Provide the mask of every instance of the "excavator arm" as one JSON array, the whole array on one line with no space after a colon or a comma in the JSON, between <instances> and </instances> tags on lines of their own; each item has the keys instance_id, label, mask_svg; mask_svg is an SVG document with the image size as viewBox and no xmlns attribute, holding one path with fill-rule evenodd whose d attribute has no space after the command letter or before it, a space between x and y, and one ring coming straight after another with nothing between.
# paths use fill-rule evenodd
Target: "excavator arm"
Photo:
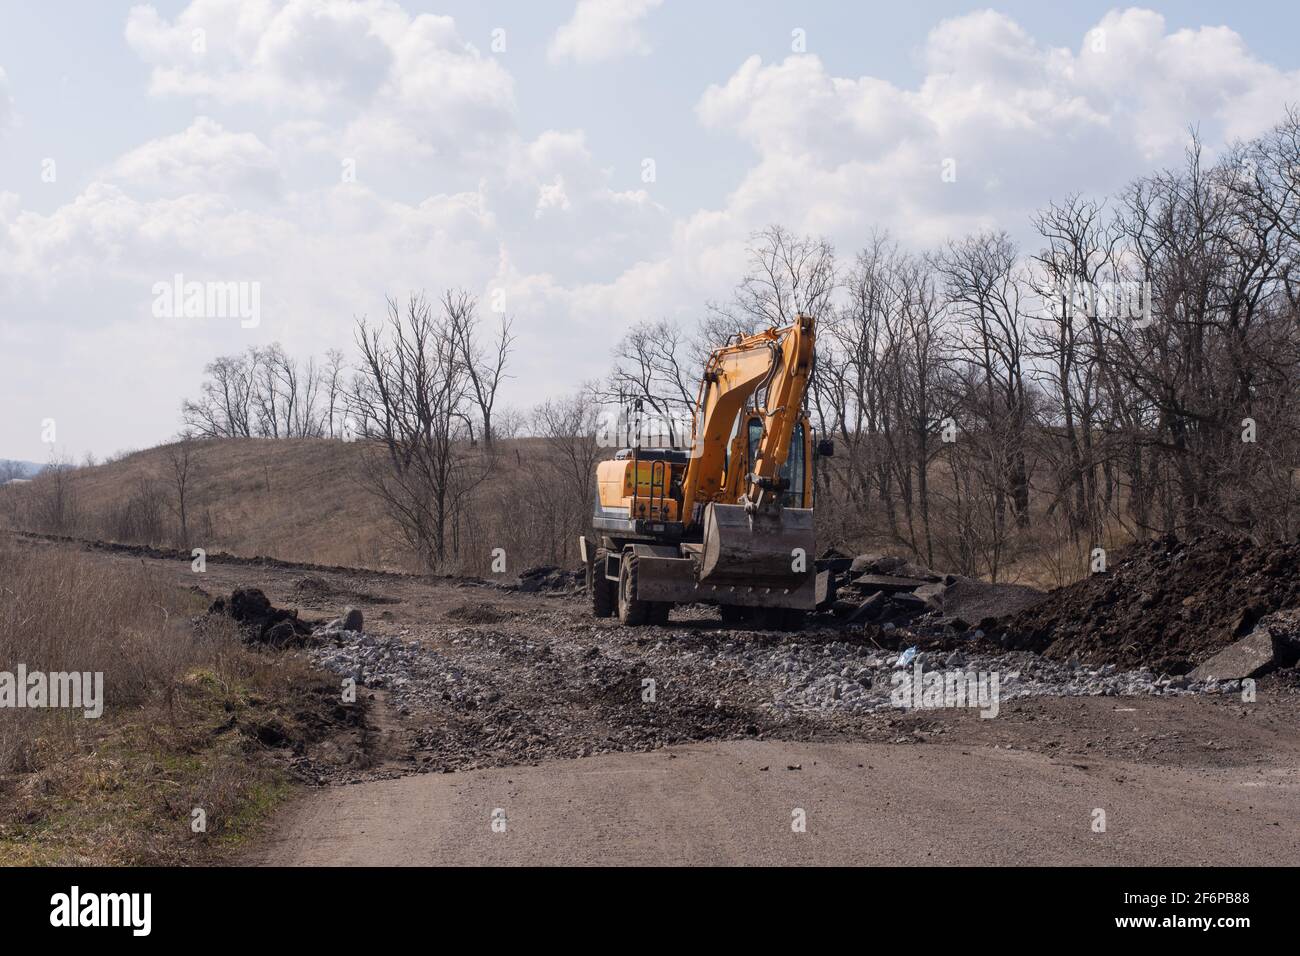
<instances>
[{"instance_id":1,"label":"excavator arm","mask_svg":"<svg viewBox=\"0 0 1300 956\"><path fill-rule=\"evenodd\" d=\"M704 371L694 425L695 452L683 481L684 496L682 513L686 521L692 521L696 506L724 499L727 487L745 487L741 502L750 513L764 507L769 491L780 491L778 477L788 454L791 437L801 416L814 356L814 325L812 317L799 315L791 326L768 329L711 352ZM764 427L749 475L729 477L725 472L728 448L740 411L759 388L765 390ZM744 460L733 453L732 462Z\"/></svg>"},{"instance_id":2,"label":"excavator arm","mask_svg":"<svg viewBox=\"0 0 1300 956\"><path fill-rule=\"evenodd\" d=\"M695 452L683 479L683 522L703 524L698 581L711 586L763 587L787 594L805 580L814 543L812 511L806 508L785 508L780 505L780 473L788 455L792 433L802 417L802 407L811 372L814 352L814 323L811 317L800 314L790 326L765 330L713 351L705 367L694 425ZM742 431L735 437L730 460L731 474L727 474L727 448L746 402L762 389L762 432L752 457L742 453L746 437ZM742 476L734 471L748 463L751 471Z\"/></svg>"}]
</instances>

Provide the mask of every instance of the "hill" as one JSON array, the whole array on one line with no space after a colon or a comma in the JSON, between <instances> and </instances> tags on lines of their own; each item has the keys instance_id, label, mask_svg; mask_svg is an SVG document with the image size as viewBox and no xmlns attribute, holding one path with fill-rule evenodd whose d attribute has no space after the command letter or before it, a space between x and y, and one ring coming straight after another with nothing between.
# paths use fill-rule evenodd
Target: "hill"
<instances>
[{"instance_id":1,"label":"hill","mask_svg":"<svg viewBox=\"0 0 1300 956\"><path fill-rule=\"evenodd\" d=\"M388 570L424 571L379 500L363 482L363 445L328 439L249 439L203 439L189 443L193 468L186 496L188 541L182 540L174 464L182 445L173 443L134 453L98 465L46 471L30 483L0 488L0 526L116 542L225 551L246 557L267 556L287 561ZM601 451L590 440L526 438L499 439L489 468L478 448L464 450L467 474L484 476L460 489L450 509L446 555L438 571L478 575L490 573L495 549L504 549L510 575L537 565L577 566L577 535L588 531L594 464ZM1001 569L995 580L1051 588L1087 574L1087 543L1065 540L1056 523L1039 511L1031 528L1002 544ZM877 503L855 502L836 485L818 495L818 545L855 553L876 549L907 555L904 539L890 530ZM940 547L935 565L974 577L988 577L986 568L956 566ZM950 476L936 466L931 484L941 491L951 486Z\"/></svg>"},{"instance_id":2,"label":"hill","mask_svg":"<svg viewBox=\"0 0 1300 956\"><path fill-rule=\"evenodd\" d=\"M170 443L93 466L47 472L30 483L0 488L0 526L126 543L219 550L245 556L267 556L289 561L390 570L421 570L379 501L362 482L362 445L328 439L215 439L190 442L192 464L187 492L188 541L181 540L174 461L182 444ZM585 504L541 492L552 456L540 439L500 440L489 475L458 503L448 534L448 556L440 570L476 574L487 571L495 548L504 548L512 574L531 565L576 562L578 523L585 521Z\"/></svg>"},{"instance_id":3,"label":"hill","mask_svg":"<svg viewBox=\"0 0 1300 956\"><path fill-rule=\"evenodd\" d=\"M266 555L294 561L381 566L400 559L385 548L386 537L375 503L355 481L356 447L341 442L315 439L274 440L246 439L195 442L190 512L191 546L250 555ZM178 446L170 444L130 454L101 465L73 469L66 475L69 501L64 529L53 529L42 519L41 496L53 496L52 476L1 493L0 512L10 526L135 543L179 545L169 453Z\"/></svg>"}]
</instances>

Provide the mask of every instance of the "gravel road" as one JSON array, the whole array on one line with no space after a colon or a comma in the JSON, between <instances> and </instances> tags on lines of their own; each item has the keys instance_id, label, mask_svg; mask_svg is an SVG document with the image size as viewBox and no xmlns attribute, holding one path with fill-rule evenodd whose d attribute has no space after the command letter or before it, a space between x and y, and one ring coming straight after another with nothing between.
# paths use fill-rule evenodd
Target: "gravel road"
<instances>
[{"instance_id":1,"label":"gravel road","mask_svg":"<svg viewBox=\"0 0 1300 956\"><path fill-rule=\"evenodd\" d=\"M1084 764L1013 751L948 746L904 747L876 744L751 741L690 745L657 751L452 774L427 774L313 792L288 811L273 838L248 861L266 864L436 865L781 864L853 865L945 864L1266 865L1295 863L1300 857L1300 779L1295 772L1189 771L1104 760ZM1106 812L1106 831L1093 830L1098 808ZM794 832L797 811L803 810L804 832Z\"/></svg>"}]
</instances>

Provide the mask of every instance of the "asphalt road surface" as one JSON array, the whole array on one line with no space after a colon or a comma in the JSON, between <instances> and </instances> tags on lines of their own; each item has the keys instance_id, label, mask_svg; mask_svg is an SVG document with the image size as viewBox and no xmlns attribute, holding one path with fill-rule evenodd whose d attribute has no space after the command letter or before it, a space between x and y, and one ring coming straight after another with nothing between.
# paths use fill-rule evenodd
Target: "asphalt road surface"
<instances>
[{"instance_id":1,"label":"asphalt road surface","mask_svg":"<svg viewBox=\"0 0 1300 956\"><path fill-rule=\"evenodd\" d=\"M281 865L614 864L1110 864L1295 864L1300 861L1300 771L1274 768L1181 769L1105 760L1074 761L986 747L754 741L681 746L643 754L621 754L447 774L428 774L314 790L285 812L270 838L247 862ZM804 811L805 832L794 832L797 810ZM1096 831L1097 810L1105 811L1105 832Z\"/></svg>"}]
</instances>

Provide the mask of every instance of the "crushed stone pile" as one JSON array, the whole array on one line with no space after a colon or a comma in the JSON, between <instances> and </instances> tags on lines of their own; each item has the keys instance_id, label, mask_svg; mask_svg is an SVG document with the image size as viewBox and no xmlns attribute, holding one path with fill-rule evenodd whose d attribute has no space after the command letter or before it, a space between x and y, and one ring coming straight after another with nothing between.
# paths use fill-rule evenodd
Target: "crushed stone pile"
<instances>
[{"instance_id":1,"label":"crushed stone pile","mask_svg":"<svg viewBox=\"0 0 1300 956\"><path fill-rule=\"evenodd\" d=\"M1108 570L1051 593L1047 599L1013 616L997 636L1004 647L1030 649L1051 658L1093 664L1113 663L1121 667L1146 667L1169 674L1183 674L1271 622L1274 613L1300 607L1300 541L1259 545L1243 537L1215 532L1183 540L1168 536L1129 548Z\"/></svg>"}]
</instances>

